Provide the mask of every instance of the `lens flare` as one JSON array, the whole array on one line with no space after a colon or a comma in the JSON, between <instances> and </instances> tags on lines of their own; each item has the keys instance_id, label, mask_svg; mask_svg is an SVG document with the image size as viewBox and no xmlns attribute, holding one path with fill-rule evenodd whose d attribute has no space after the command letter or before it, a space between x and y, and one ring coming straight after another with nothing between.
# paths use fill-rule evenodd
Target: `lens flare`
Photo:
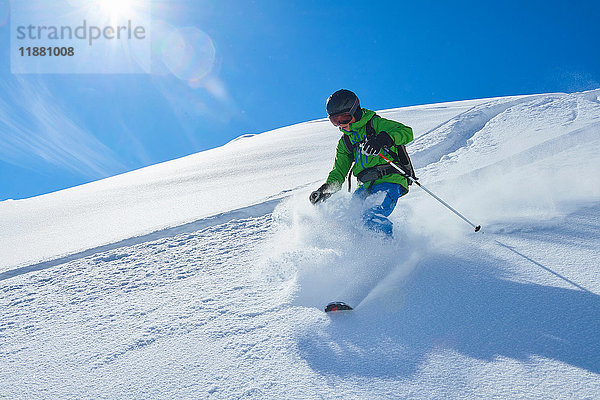
<instances>
[{"instance_id":1,"label":"lens flare","mask_svg":"<svg viewBox=\"0 0 600 400\"><path fill-rule=\"evenodd\" d=\"M213 42L209 35L197 28L193 27L186 27L174 30L164 39L164 46L162 50L162 59L165 66L176 76L180 79L187 81L199 81L206 77L212 70L214 66L216 57L216 50Z\"/></svg>"},{"instance_id":2,"label":"lens flare","mask_svg":"<svg viewBox=\"0 0 600 400\"><path fill-rule=\"evenodd\" d=\"M168 44L167 39L171 33L175 28L163 20L154 20L152 23L152 39L151 43L152 59L152 75L165 76L171 74L171 72L164 62L163 55Z\"/></svg>"}]
</instances>

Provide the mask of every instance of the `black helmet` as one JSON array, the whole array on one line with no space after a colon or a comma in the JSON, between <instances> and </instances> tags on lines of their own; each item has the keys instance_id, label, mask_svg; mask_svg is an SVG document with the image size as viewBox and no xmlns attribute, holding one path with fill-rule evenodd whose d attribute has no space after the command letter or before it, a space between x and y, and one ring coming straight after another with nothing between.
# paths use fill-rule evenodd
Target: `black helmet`
<instances>
[{"instance_id":1,"label":"black helmet","mask_svg":"<svg viewBox=\"0 0 600 400\"><path fill-rule=\"evenodd\" d=\"M327 101L326 107L328 115L329 116L347 112L354 116L356 121L360 120L362 116L362 112L359 100L355 93L349 90L341 89L332 94Z\"/></svg>"}]
</instances>

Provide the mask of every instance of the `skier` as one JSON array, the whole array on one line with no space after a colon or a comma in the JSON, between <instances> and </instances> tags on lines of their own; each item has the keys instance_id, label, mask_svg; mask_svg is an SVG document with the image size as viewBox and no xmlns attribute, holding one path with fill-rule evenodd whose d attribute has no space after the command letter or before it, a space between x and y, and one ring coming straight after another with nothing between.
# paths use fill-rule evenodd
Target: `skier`
<instances>
[{"instance_id":1,"label":"skier","mask_svg":"<svg viewBox=\"0 0 600 400\"><path fill-rule=\"evenodd\" d=\"M353 194L353 199L365 200L370 196L377 194L372 200L381 198L376 205L365 210L362 216L365 226L372 230L382 232L392 238L393 224L387 217L392 213L399 198L409 192L407 179L378 155L379 153L388 158L398 159L398 145L406 145L413 140L413 132L411 128L400 123L379 117L372 111L360 107L359 99L352 91L341 89L332 94L327 101L326 107L330 122L341 130L342 136L337 145L334 165L325 183L310 195L310 203L315 204L325 200L340 189L353 164L352 172L359 180L359 187ZM384 191L385 195L379 194Z\"/></svg>"}]
</instances>

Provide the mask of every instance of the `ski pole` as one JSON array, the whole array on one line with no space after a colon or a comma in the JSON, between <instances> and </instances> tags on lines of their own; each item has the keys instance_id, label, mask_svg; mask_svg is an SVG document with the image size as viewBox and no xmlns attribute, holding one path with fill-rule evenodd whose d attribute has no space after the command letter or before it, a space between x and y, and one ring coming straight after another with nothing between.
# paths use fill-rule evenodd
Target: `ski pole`
<instances>
[{"instance_id":1,"label":"ski pole","mask_svg":"<svg viewBox=\"0 0 600 400\"><path fill-rule=\"evenodd\" d=\"M388 159L380 153L378 153L378 156L385 160L388 164L395 168L411 182L417 185L441 203L475 229L475 232L477 232L481 229L481 225L475 225L465 217L444 201L413 178L401 168L390 160Z\"/></svg>"}]
</instances>

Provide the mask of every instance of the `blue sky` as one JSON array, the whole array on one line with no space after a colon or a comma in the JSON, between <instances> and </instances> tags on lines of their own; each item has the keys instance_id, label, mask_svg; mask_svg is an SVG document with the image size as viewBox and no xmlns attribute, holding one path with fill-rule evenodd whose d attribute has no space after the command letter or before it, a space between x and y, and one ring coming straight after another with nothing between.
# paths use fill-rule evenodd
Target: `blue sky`
<instances>
[{"instance_id":1,"label":"blue sky","mask_svg":"<svg viewBox=\"0 0 600 400\"><path fill-rule=\"evenodd\" d=\"M158 68L151 74L11 74L10 20L7 0L0 1L0 200L25 198L66 188L222 145L241 134L261 132L325 116L326 96L340 88L355 90L366 108L380 109L455 100L534 93L589 90L600 87L600 1L582 1L574 5L563 1L452 2L276 1L207 1L189 0L153 1L153 25L193 31L191 46L214 50L214 62L197 62L203 71L195 81L170 69ZM163 40L160 29L152 38L153 43Z\"/></svg>"}]
</instances>

